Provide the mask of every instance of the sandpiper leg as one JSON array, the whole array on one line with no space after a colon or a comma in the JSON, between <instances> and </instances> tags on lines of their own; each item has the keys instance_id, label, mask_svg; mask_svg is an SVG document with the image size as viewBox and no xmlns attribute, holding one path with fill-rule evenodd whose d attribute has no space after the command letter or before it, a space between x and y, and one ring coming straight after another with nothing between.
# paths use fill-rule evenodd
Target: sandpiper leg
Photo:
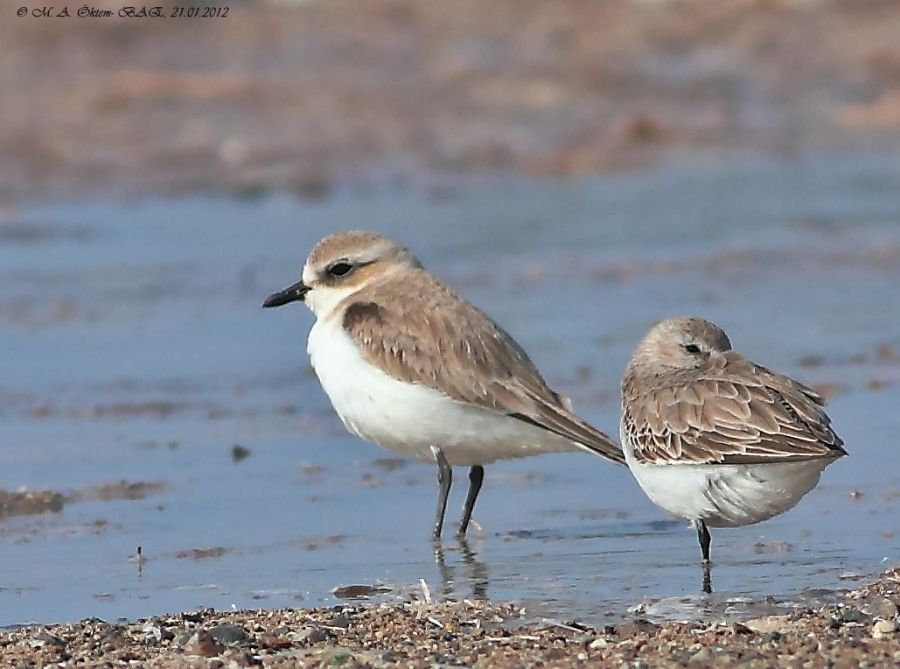
<instances>
[{"instance_id":1,"label":"sandpiper leg","mask_svg":"<svg viewBox=\"0 0 900 669\"><path fill-rule=\"evenodd\" d=\"M703 520L698 520L696 525L698 533L698 538L701 546L703 563L709 566L710 558L710 548L711 538L708 530Z\"/></svg>"},{"instance_id":2,"label":"sandpiper leg","mask_svg":"<svg viewBox=\"0 0 900 669\"><path fill-rule=\"evenodd\" d=\"M436 541L440 541L447 502L452 480L452 470L441 449L433 446L431 449L435 456L438 468L438 475L439 493L435 521L432 538Z\"/></svg>"},{"instance_id":3,"label":"sandpiper leg","mask_svg":"<svg viewBox=\"0 0 900 669\"><path fill-rule=\"evenodd\" d=\"M467 496L465 501L463 515L460 522L458 530L458 534L461 538L465 536L478 495L482 486L484 475L484 468L480 465L475 465L470 468L469 475L469 486Z\"/></svg>"},{"instance_id":4,"label":"sandpiper leg","mask_svg":"<svg viewBox=\"0 0 900 669\"><path fill-rule=\"evenodd\" d=\"M697 520L696 524L699 542L701 547L702 555L703 578L702 585L702 591L708 594L712 592L710 568L710 552L711 536L703 520Z\"/></svg>"},{"instance_id":5,"label":"sandpiper leg","mask_svg":"<svg viewBox=\"0 0 900 669\"><path fill-rule=\"evenodd\" d=\"M702 591L707 594L712 593L711 577L710 566L709 562L704 562L702 566L703 570Z\"/></svg>"}]
</instances>

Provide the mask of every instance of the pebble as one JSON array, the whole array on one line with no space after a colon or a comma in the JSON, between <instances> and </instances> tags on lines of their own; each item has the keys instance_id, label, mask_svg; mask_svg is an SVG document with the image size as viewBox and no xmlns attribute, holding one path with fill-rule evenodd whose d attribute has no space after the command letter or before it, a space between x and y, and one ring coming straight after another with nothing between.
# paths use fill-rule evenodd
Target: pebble
<instances>
[{"instance_id":1,"label":"pebble","mask_svg":"<svg viewBox=\"0 0 900 669\"><path fill-rule=\"evenodd\" d=\"M66 646L65 642L59 638L50 634L42 633L29 640L29 645L33 648L41 648L49 646L59 647L61 648Z\"/></svg>"},{"instance_id":2,"label":"pebble","mask_svg":"<svg viewBox=\"0 0 900 669\"><path fill-rule=\"evenodd\" d=\"M295 642L305 642L311 644L320 643L326 640L329 636L327 632L319 628L307 628L292 635Z\"/></svg>"},{"instance_id":3,"label":"pebble","mask_svg":"<svg viewBox=\"0 0 900 669\"><path fill-rule=\"evenodd\" d=\"M101 648L105 651L124 648L130 644L130 640L119 628L112 628L101 637Z\"/></svg>"},{"instance_id":4,"label":"pebble","mask_svg":"<svg viewBox=\"0 0 900 669\"><path fill-rule=\"evenodd\" d=\"M840 616L840 620L845 623L862 623L867 622L871 618L860 610L848 607L842 610Z\"/></svg>"},{"instance_id":5,"label":"pebble","mask_svg":"<svg viewBox=\"0 0 900 669\"><path fill-rule=\"evenodd\" d=\"M197 630L190 638L184 648L185 655L194 655L204 657L213 657L221 653L223 649L221 645L217 643L207 631L203 630Z\"/></svg>"},{"instance_id":6,"label":"pebble","mask_svg":"<svg viewBox=\"0 0 900 669\"><path fill-rule=\"evenodd\" d=\"M349 585L347 586L335 587L331 592L337 599L367 599L376 595L389 593L391 588L369 585Z\"/></svg>"},{"instance_id":7,"label":"pebble","mask_svg":"<svg viewBox=\"0 0 900 669\"><path fill-rule=\"evenodd\" d=\"M789 624L789 616L784 615L780 616L767 616L755 619L749 620L744 623L744 627L754 632L761 633L776 632L786 628Z\"/></svg>"},{"instance_id":8,"label":"pebble","mask_svg":"<svg viewBox=\"0 0 900 669\"><path fill-rule=\"evenodd\" d=\"M244 643L249 639L247 632L241 627L236 625L220 624L213 627L208 630L209 635L218 643L226 645L234 645Z\"/></svg>"},{"instance_id":9,"label":"pebble","mask_svg":"<svg viewBox=\"0 0 900 669\"><path fill-rule=\"evenodd\" d=\"M897 627L895 622L891 620L878 620L873 626L872 634L874 639L880 639L893 634L896 631Z\"/></svg>"},{"instance_id":10,"label":"pebble","mask_svg":"<svg viewBox=\"0 0 900 669\"><path fill-rule=\"evenodd\" d=\"M689 659L689 663L695 664L699 664L708 665L710 662L711 656L709 652L705 647L692 655Z\"/></svg>"},{"instance_id":11,"label":"pebble","mask_svg":"<svg viewBox=\"0 0 900 669\"><path fill-rule=\"evenodd\" d=\"M862 608L863 612L871 616L886 619L890 619L896 617L898 613L898 607L892 600L885 597L878 597L865 604Z\"/></svg>"},{"instance_id":12,"label":"pebble","mask_svg":"<svg viewBox=\"0 0 900 669\"><path fill-rule=\"evenodd\" d=\"M639 618L617 625L616 632L623 637L633 636L639 633L643 633L654 634L658 629L658 625L642 618Z\"/></svg>"},{"instance_id":13,"label":"pebble","mask_svg":"<svg viewBox=\"0 0 900 669\"><path fill-rule=\"evenodd\" d=\"M141 629L142 632L145 636L154 638L157 642L161 642L163 638L163 631L161 626L156 622L151 620L146 622Z\"/></svg>"}]
</instances>

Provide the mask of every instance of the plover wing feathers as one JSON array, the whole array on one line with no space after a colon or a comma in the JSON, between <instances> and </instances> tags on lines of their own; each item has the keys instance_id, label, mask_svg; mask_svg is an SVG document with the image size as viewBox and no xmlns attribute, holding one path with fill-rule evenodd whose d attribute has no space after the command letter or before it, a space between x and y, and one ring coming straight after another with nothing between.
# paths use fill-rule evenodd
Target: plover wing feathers
<instances>
[{"instance_id":1,"label":"plover wing feathers","mask_svg":"<svg viewBox=\"0 0 900 669\"><path fill-rule=\"evenodd\" d=\"M719 357L711 369L684 372L683 379L659 388L642 389L627 379L623 385L624 410L622 424L624 436L630 440L636 461L643 464L687 463L700 464L758 464L835 457L845 454L842 441L832 430L820 396L799 382L755 364L732 350Z\"/></svg>"},{"instance_id":2,"label":"plover wing feathers","mask_svg":"<svg viewBox=\"0 0 900 669\"><path fill-rule=\"evenodd\" d=\"M415 282L392 282L389 287L380 282L375 290L392 296L390 301L376 300L372 290L364 289L350 297L344 309L343 327L360 348L364 358L398 380L435 388L454 400L497 412L532 424L556 434L619 464L624 464L624 456L618 444L606 435L578 418L567 407L567 400L550 389L526 353L504 330L484 314L423 271ZM427 290L420 289L427 282Z\"/></svg>"}]
</instances>

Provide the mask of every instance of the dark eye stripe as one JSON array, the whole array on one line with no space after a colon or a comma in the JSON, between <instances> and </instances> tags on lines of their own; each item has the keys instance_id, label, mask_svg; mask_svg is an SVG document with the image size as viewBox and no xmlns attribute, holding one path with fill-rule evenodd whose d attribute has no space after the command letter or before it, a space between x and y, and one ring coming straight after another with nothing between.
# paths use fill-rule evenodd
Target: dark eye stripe
<instances>
[{"instance_id":1,"label":"dark eye stripe","mask_svg":"<svg viewBox=\"0 0 900 669\"><path fill-rule=\"evenodd\" d=\"M699 354L702 350L695 344L688 344L684 346L684 349L689 353L695 354Z\"/></svg>"}]
</instances>

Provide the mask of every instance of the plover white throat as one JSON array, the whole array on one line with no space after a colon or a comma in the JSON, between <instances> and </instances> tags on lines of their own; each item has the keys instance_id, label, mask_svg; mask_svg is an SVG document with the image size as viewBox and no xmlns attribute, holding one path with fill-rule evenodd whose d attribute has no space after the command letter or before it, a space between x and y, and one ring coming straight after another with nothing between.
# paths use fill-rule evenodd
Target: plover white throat
<instances>
[{"instance_id":1,"label":"plover white throat","mask_svg":"<svg viewBox=\"0 0 900 669\"><path fill-rule=\"evenodd\" d=\"M622 415L620 432L628 466L651 501L671 514L692 522L697 528L706 574L704 589L709 589L708 571L710 538L708 527L735 527L761 522L790 509L818 483L822 470L846 452L824 411L822 397L799 382L755 364L731 349L731 343L724 331L711 322L697 318L676 318L656 324L639 344L626 369L622 385Z\"/></svg>"},{"instance_id":2,"label":"plover white throat","mask_svg":"<svg viewBox=\"0 0 900 669\"><path fill-rule=\"evenodd\" d=\"M337 414L352 434L418 460L438 463L439 495L433 537L440 537L454 465L469 466L470 484L458 533L464 536L483 480L484 466L496 460L583 449L624 465L624 455L616 442L572 413L567 400L550 389L523 349L498 325L427 272L409 250L384 237L370 232L351 231L325 237L314 247L303 268L301 281L266 298L263 307L274 307L303 300L317 317L309 335L307 349L316 373Z\"/></svg>"}]
</instances>

